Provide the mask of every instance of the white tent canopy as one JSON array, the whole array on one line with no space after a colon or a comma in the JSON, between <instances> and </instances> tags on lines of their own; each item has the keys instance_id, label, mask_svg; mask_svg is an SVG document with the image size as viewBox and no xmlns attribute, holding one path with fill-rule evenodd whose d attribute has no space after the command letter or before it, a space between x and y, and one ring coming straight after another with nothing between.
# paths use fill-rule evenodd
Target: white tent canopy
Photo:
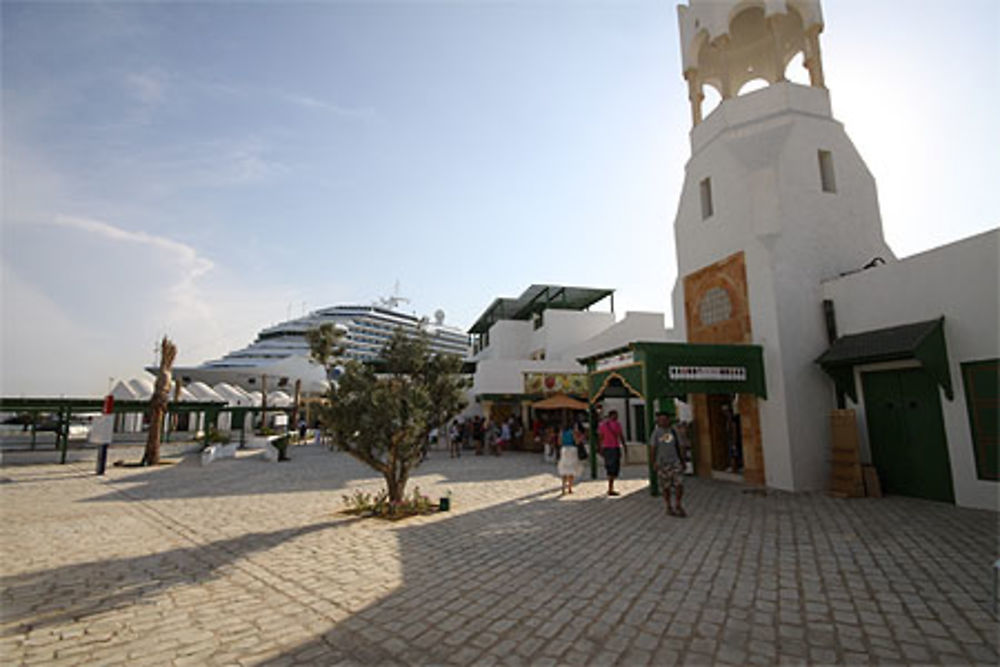
<instances>
[{"instance_id":1,"label":"white tent canopy","mask_svg":"<svg viewBox=\"0 0 1000 667\"><path fill-rule=\"evenodd\" d=\"M198 401L205 401L228 402L225 398L217 393L209 386L201 382L195 382L187 386L187 388L191 394L195 396Z\"/></svg>"},{"instance_id":2,"label":"white tent canopy","mask_svg":"<svg viewBox=\"0 0 1000 667\"><path fill-rule=\"evenodd\" d=\"M250 400L245 393L240 391L233 386L226 383L222 382L215 385L212 389L225 400L230 407L244 407L250 405Z\"/></svg>"},{"instance_id":3,"label":"white tent canopy","mask_svg":"<svg viewBox=\"0 0 1000 667\"><path fill-rule=\"evenodd\" d=\"M147 377L139 377L137 378L133 378L127 381L128 385L132 388L133 392L138 400L144 400L148 399L152 396L155 386L152 380Z\"/></svg>"},{"instance_id":4,"label":"white tent canopy","mask_svg":"<svg viewBox=\"0 0 1000 667\"><path fill-rule=\"evenodd\" d=\"M267 400L269 405L275 407L288 407L292 405L292 398L284 392L278 390L269 393Z\"/></svg>"},{"instance_id":5,"label":"white tent canopy","mask_svg":"<svg viewBox=\"0 0 1000 667\"><path fill-rule=\"evenodd\" d=\"M131 386L124 381L119 380L114 386L110 394L117 400L139 400Z\"/></svg>"}]
</instances>

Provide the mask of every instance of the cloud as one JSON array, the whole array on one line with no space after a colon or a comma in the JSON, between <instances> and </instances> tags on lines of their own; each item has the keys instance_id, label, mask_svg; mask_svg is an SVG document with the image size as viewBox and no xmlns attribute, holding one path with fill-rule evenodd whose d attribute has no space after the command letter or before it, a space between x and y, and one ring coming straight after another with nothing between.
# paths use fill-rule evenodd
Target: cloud
<instances>
[{"instance_id":1,"label":"cloud","mask_svg":"<svg viewBox=\"0 0 1000 667\"><path fill-rule=\"evenodd\" d=\"M343 106L328 102L322 100L308 95L275 91L272 94L293 105L308 109L313 109L331 112L337 115L350 118L364 119L373 116L373 110L366 108L355 108Z\"/></svg>"},{"instance_id":2,"label":"cloud","mask_svg":"<svg viewBox=\"0 0 1000 667\"><path fill-rule=\"evenodd\" d=\"M164 101L166 84L165 79L161 74L151 72L129 74L125 78L125 84L131 94L143 104L147 106L154 106Z\"/></svg>"},{"instance_id":3,"label":"cloud","mask_svg":"<svg viewBox=\"0 0 1000 667\"><path fill-rule=\"evenodd\" d=\"M191 246L165 236L127 229L107 222L78 216L60 215L42 223L5 224L3 248L3 322L2 359L4 391L23 393L100 393L108 375L135 375L149 361L152 342L165 333L186 341L219 332L221 322L201 284L215 265Z\"/></svg>"},{"instance_id":4,"label":"cloud","mask_svg":"<svg viewBox=\"0 0 1000 667\"><path fill-rule=\"evenodd\" d=\"M293 304L297 309L303 301L323 304L340 288L324 285L322 297L277 283L269 272L237 275L211 259L199 248L166 235L130 229L122 225L85 216L61 214L40 222L4 222L0 259L0 390L3 395L99 395L107 389L108 377L131 378L153 362L153 344L166 334L179 346L177 365L194 365L250 343L259 328L284 319Z\"/></svg>"},{"instance_id":5,"label":"cloud","mask_svg":"<svg viewBox=\"0 0 1000 667\"><path fill-rule=\"evenodd\" d=\"M214 267L212 262L200 256L193 247L171 239L146 233L127 230L115 226L105 222L83 218L63 215L59 215L54 218L53 224L77 229L112 240L150 245L171 253L175 253L181 261L191 270L194 277L202 275Z\"/></svg>"}]
</instances>

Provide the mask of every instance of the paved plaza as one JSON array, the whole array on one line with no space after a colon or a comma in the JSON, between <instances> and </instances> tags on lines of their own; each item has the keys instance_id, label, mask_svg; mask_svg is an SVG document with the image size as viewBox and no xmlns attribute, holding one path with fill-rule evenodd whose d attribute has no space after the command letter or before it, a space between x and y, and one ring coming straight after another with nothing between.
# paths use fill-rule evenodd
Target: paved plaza
<instances>
[{"instance_id":1,"label":"paved plaza","mask_svg":"<svg viewBox=\"0 0 1000 667\"><path fill-rule=\"evenodd\" d=\"M435 452L409 483L436 498L451 491L453 511L392 523L341 515L342 496L355 488L376 491L381 480L342 454L308 445L291 449L291 463L266 463L254 452L201 467L194 456L156 469L110 468L104 478L93 475L93 463L6 465L0 470L2 570L0 658L4 664L355 664L602 665L858 663L997 664L998 624L991 612L991 565L998 555L996 514L905 498L838 500L823 496L755 492L730 483L688 480L689 519L666 517L661 499L649 497L642 465L625 468L620 498L608 498L604 481L584 481L573 496L560 498L555 468L528 454L453 459Z\"/></svg>"}]
</instances>

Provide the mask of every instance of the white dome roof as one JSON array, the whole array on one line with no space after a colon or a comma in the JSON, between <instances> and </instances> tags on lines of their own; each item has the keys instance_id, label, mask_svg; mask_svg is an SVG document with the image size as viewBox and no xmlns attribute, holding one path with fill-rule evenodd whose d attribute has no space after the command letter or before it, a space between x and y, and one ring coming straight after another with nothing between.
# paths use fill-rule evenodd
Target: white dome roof
<instances>
[{"instance_id":1,"label":"white dome roof","mask_svg":"<svg viewBox=\"0 0 1000 667\"><path fill-rule=\"evenodd\" d=\"M226 399L221 396L210 387L202 382L194 382L187 387L190 393L195 396L198 401L215 401L226 402Z\"/></svg>"},{"instance_id":2,"label":"white dome roof","mask_svg":"<svg viewBox=\"0 0 1000 667\"><path fill-rule=\"evenodd\" d=\"M292 403L292 398L287 394L279 390L268 393L268 404L275 407L289 407Z\"/></svg>"},{"instance_id":3,"label":"white dome roof","mask_svg":"<svg viewBox=\"0 0 1000 667\"><path fill-rule=\"evenodd\" d=\"M117 400L139 400L139 398L136 394L133 388L124 381L119 380L114 386L110 394Z\"/></svg>"}]
</instances>

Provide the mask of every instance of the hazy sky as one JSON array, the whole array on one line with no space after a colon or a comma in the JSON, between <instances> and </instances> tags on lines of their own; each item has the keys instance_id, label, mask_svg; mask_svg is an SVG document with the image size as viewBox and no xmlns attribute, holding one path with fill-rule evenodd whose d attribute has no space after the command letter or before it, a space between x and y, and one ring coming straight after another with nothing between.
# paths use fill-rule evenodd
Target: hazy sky
<instances>
[{"instance_id":1,"label":"hazy sky","mask_svg":"<svg viewBox=\"0 0 1000 667\"><path fill-rule=\"evenodd\" d=\"M179 344L179 364L198 363L250 342L260 327L338 302L366 302L391 293L396 279L419 315L445 309L448 322L466 329L496 296L516 296L531 282L548 282L617 288L616 310L668 311L675 271L672 225L688 153L689 111L679 60L676 1L562 2L84 3L2 2L2 181L0 393L11 394L98 394L108 389L108 377L135 377L153 358L154 341L166 332ZM822 48L833 108L878 181L886 239L901 257L996 227L1000 205L1000 131L995 118L1000 102L1000 4L993 0L826 0Z\"/></svg>"}]
</instances>

